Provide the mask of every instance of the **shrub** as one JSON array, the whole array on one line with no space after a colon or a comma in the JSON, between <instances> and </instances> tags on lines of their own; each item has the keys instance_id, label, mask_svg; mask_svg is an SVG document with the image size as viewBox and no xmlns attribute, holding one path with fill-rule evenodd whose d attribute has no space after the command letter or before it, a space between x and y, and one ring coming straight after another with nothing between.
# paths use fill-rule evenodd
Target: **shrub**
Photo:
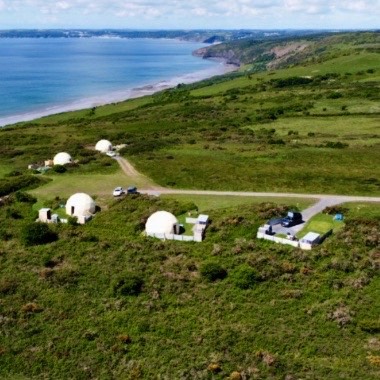
<instances>
[{"instance_id":1,"label":"shrub","mask_svg":"<svg viewBox=\"0 0 380 380\"><path fill-rule=\"evenodd\" d=\"M343 143L339 141L335 142L330 141L326 142L325 147L330 148L338 149L342 149L348 147L348 145L347 143Z\"/></svg>"},{"instance_id":2,"label":"shrub","mask_svg":"<svg viewBox=\"0 0 380 380\"><path fill-rule=\"evenodd\" d=\"M21 189L29 189L34 188L44 182L40 179L31 175L22 175L8 178L0 179L0 196L7 195L13 192L17 191Z\"/></svg>"},{"instance_id":3,"label":"shrub","mask_svg":"<svg viewBox=\"0 0 380 380\"><path fill-rule=\"evenodd\" d=\"M26 314L38 313L42 311L42 308L37 304L33 302L29 303L28 303L22 306L21 311Z\"/></svg>"},{"instance_id":4,"label":"shrub","mask_svg":"<svg viewBox=\"0 0 380 380\"><path fill-rule=\"evenodd\" d=\"M138 275L130 273L126 273L128 274L125 274L114 283L113 289L114 293L125 296L136 295L137 295L141 292L143 284L143 279Z\"/></svg>"},{"instance_id":5,"label":"shrub","mask_svg":"<svg viewBox=\"0 0 380 380\"><path fill-rule=\"evenodd\" d=\"M359 322L359 327L364 331L374 334L380 333L380 320L364 320Z\"/></svg>"},{"instance_id":6,"label":"shrub","mask_svg":"<svg viewBox=\"0 0 380 380\"><path fill-rule=\"evenodd\" d=\"M19 171L16 170L12 171L6 174L5 177L15 177L20 176L23 174Z\"/></svg>"},{"instance_id":7,"label":"shrub","mask_svg":"<svg viewBox=\"0 0 380 380\"><path fill-rule=\"evenodd\" d=\"M68 224L72 226L74 226L78 225L78 218L74 216L70 216L66 219L68 220Z\"/></svg>"},{"instance_id":8,"label":"shrub","mask_svg":"<svg viewBox=\"0 0 380 380\"><path fill-rule=\"evenodd\" d=\"M17 210L11 207L6 210L6 217L9 219L23 219L23 217L21 213Z\"/></svg>"},{"instance_id":9,"label":"shrub","mask_svg":"<svg viewBox=\"0 0 380 380\"><path fill-rule=\"evenodd\" d=\"M54 165L52 169L53 169L54 172L59 173L63 173L67 171L67 169L62 165Z\"/></svg>"},{"instance_id":10,"label":"shrub","mask_svg":"<svg viewBox=\"0 0 380 380\"><path fill-rule=\"evenodd\" d=\"M0 294L4 295L13 294L15 293L18 287L18 283L15 279L7 278L2 278L0 281Z\"/></svg>"},{"instance_id":11,"label":"shrub","mask_svg":"<svg viewBox=\"0 0 380 380\"><path fill-rule=\"evenodd\" d=\"M219 264L215 262L206 262L201 266L200 271L202 277L209 281L215 281L219 279L224 279L227 275L227 271Z\"/></svg>"},{"instance_id":12,"label":"shrub","mask_svg":"<svg viewBox=\"0 0 380 380\"><path fill-rule=\"evenodd\" d=\"M332 206L327 206L322 212L325 214L332 215L341 213L342 214L346 213L350 210L349 209L340 205L334 205Z\"/></svg>"},{"instance_id":13,"label":"shrub","mask_svg":"<svg viewBox=\"0 0 380 380\"><path fill-rule=\"evenodd\" d=\"M33 204L38 201L37 200L36 198L29 194L21 191L17 191L15 194L15 197L16 201L25 203L29 203Z\"/></svg>"},{"instance_id":14,"label":"shrub","mask_svg":"<svg viewBox=\"0 0 380 380\"><path fill-rule=\"evenodd\" d=\"M331 93L327 95L327 99L336 99L341 98L344 96L340 93L338 92L334 92L332 93Z\"/></svg>"},{"instance_id":15,"label":"shrub","mask_svg":"<svg viewBox=\"0 0 380 380\"><path fill-rule=\"evenodd\" d=\"M255 284L257 280L257 276L256 273L253 268L248 265L245 264L240 266L234 270L231 276L234 283L238 288L243 289L247 289L252 288Z\"/></svg>"},{"instance_id":16,"label":"shrub","mask_svg":"<svg viewBox=\"0 0 380 380\"><path fill-rule=\"evenodd\" d=\"M25 246L32 245L38 245L50 243L57 240L58 236L55 232L51 231L48 225L43 223L37 223L33 222L24 226L21 232L21 239Z\"/></svg>"}]
</instances>

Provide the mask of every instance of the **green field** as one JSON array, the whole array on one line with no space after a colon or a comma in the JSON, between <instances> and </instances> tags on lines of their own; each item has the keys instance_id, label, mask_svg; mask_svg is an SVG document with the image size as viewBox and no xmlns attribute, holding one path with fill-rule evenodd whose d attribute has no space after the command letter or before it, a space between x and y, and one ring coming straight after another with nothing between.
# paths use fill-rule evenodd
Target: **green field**
<instances>
[{"instance_id":1,"label":"green field","mask_svg":"<svg viewBox=\"0 0 380 380\"><path fill-rule=\"evenodd\" d=\"M301 210L313 204L315 201L309 199L291 198L269 197L255 197L233 196L198 195L163 195L159 196L164 199L173 199L184 202L191 202L195 204L199 212L204 212L212 210L223 209L244 205L252 205L260 203L270 202L280 204L285 204Z\"/></svg>"}]
</instances>

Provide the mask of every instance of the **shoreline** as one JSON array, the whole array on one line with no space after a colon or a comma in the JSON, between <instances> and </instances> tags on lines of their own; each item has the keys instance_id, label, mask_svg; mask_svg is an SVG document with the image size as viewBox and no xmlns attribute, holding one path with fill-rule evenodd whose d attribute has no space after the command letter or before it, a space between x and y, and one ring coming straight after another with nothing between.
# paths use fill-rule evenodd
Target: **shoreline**
<instances>
[{"instance_id":1,"label":"shoreline","mask_svg":"<svg viewBox=\"0 0 380 380\"><path fill-rule=\"evenodd\" d=\"M103 106L149 95L168 89L176 87L179 84L190 84L238 70L237 66L228 64L221 60L217 66L199 71L186 74L169 79L154 83L117 91L110 93L87 98L64 104L59 104L39 110L4 117L0 117L0 128L1 128L24 122L29 122L37 119L62 113L77 111L88 109L95 107Z\"/></svg>"}]
</instances>

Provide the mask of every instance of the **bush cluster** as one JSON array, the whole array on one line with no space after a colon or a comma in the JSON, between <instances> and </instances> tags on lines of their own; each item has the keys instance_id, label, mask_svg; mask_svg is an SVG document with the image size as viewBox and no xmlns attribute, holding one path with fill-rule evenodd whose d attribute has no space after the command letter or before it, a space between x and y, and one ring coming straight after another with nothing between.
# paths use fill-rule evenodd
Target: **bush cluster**
<instances>
[{"instance_id":1,"label":"bush cluster","mask_svg":"<svg viewBox=\"0 0 380 380\"><path fill-rule=\"evenodd\" d=\"M16 191L23 189L28 189L36 187L41 184L41 179L35 176L29 175L22 175L8 178L0 179L0 196L7 195Z\"/></svg>"},{"instance_id":2,"label":"bush cluster","mask_svg":"<svg viewBox=\"0 0 380 380\"><path fill-rule=\"evenodd\" d=\"M253 287L257 281L257 277L256 273L254 269L248 265L245 264L238 267L231 273L231 277L234 283L238 288L243 289L248 289Z\"/></svg>"},{"instance_id":3,"label":"bush cluster","mask_svg":"<svg viewBox=\"0 0 380 380\"><path fill-rule=\"evenodd\" d=\"M129 296L135 296L140 294L144 282L142 276L132 273L126 273L118 278L115 282L113 286L113 291L116 295Z\"/></svg>"},{"instance_id":4,"label":"bush cluster","mask_svg":"<svg viewBox=\"0 0 380 380\"><path fill-rule=\"evenodd\" d=\"M34 245L40 245L50 243L57 240L58 238L57 234L49 228L48 224L42 223L37 223L33 222L24 226L21 232L21 240L25 246Z\"/></svg>"},{"instance_id":5,"label":"bush cluster","mask_svg":"<svg viewBox=\"0 0 380 380\"><path fill-rule=\"evenodd\" d=\"M227 271L219 264L215 262L211 261L202 264L200 268L200 273L202 277L211 282L218 280L224 279L227 275Z\"/></svg>"}]
</instances>

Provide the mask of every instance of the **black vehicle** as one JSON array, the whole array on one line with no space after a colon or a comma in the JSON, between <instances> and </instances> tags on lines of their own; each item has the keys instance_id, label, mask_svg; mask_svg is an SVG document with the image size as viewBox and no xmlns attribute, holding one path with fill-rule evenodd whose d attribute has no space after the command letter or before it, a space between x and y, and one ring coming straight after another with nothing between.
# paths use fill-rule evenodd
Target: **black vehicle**
<instances>
[{"instance_id":1,"label":"black vehicle","mask_svg":"<svg viewBox=\"0 0 380 380\"><path fill-rule=\"evenodd\" d=\"M291 227L295 225L297 225L303 222L302 218L302 214L298 212L290 211L285 218L284 217L280 224L284 227Z\"/></svg>"},{"instance_id":2,"label":"black vehicle","mask_svg":"<svg viewBox=\"0 0 380 380\"><path fill-rule=\"evenodd\" d=\"M129 186L127 189L127 194L138 194L137 189L135 186Z\"/></svg>"}]
</instances>

